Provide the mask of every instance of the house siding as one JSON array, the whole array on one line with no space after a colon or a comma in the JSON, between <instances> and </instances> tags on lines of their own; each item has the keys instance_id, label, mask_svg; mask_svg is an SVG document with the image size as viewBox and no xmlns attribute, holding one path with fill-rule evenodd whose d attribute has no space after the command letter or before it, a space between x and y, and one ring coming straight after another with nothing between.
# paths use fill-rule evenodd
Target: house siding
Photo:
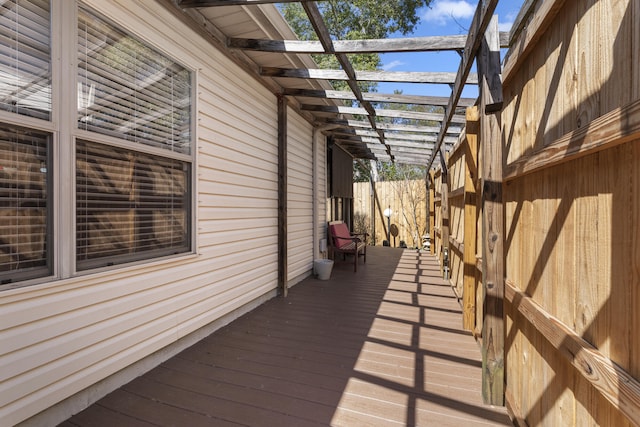
<instances>
[{"instance_id":1,"label":"house siding","mask_svg":"<svg viewBox=\"0 0 640 427\"><path fill-rule=\"evenodd\" d=\"M194 120L196 120L194 200L196 253L59 280L0 292L0 425L14 425L101 381L123 369L258 300L274 296L277 284L278 179L277 172L277 101L273 94L205 40L155 2L142 2L93 0L85 3L194 71L197 83ZM290 278L310 271L313 257L313 231L312 126L290 109L289 208ZM324 145L317 145L317 194L324 192ZM102 396L87 393L86 405ZM319 208L325 208L323 200L317 199ZM316 217L324 219L324 209Z\"/></svg>"},{"instance_id":2,"label":"house siding","mask_svg":"<svg viewBox=\"0 0 640 427\"><path fill-rule=\"evenodd\" d=\"M328 204L327 199L327 176L326 168L327 162L326 158L327 146L326 138L320 132L316 132L315 163L316 170L315 177L315 188L314 201L316 208L315 229L316 239L313 250L314 258L322 258L328 254L320 254L319 241L327 238L327 208Z\"/></svg>"},{"instance_id":3,"label":"house siding","mask_svg":"<svg viewBox=\"0 0 640 427\"><path fill-rule=\"evenodd\" d=\"M289 282L309 273L312 268L313 262L313 180L312 172L313 168L313 142L312 127L302 118L288 108L288 153L287 214L288 218L287 225L287 239L289 263L288 268L288 278Z\"/></svg>"}]
</instances>

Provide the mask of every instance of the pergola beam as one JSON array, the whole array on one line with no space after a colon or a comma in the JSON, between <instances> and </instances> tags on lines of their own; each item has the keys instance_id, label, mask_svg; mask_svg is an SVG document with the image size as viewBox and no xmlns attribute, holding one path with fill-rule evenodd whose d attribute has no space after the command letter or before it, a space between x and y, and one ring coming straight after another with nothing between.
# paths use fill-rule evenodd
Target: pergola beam
<instances>
[{"instance_id":1,"label":"pergola beam","mask_svg":"<svg viewBox=\"0 0 640 427\"><path fill-rule=\"evenodd\" d=\"M178 6L182 8L201 8L208 7L231 6L244 6L251 5L270 4L277 3L300 2L307 2L312 0L179 0Z\"/></svg>"},{"instance_id":2,"label":"pergola beam","mask_svg":"<svg viewBox=\"0 0 640 427\"><path fill-rule=\"evenodd\" d=\"M414 105L445 106L448 104L449 97L413 95L393 94L385 94L370 92L362 92L363 100L371 102L409 104ZM356 96L350 91L322 90L317 90L293 88L284 88L283 94L289 96L296 96L314 98L336 99L343 100L357 100ZM476 101L474 98L461 98L458 103L458 107L465 107L473 106Z\"/></svg>"},{"instance_id":3,"label":"pergola beam","mask_svg":"<svg viewBox=\"0 0 640 427\"><path fill-rule=\"evenodd\" d=\"M459 74L451 72L401 72L379 71L354 71L354 75L350 76L345 70L313 69L291 69L275 67L261 67L261 75L267 77L336 80L409 83L438 84L445 84L450 85L456 83ZM478 84L477 73L467 73L465 80L462 84Z\"/></svg>"},{"instance_id":4,"label":"pergola beam","mask_svg":"<svg viewBox=\"0 0 640 427\"><path fill-rule=\"evenodd\" d=\"M441 113L431 113L401 110L383 109L374 109L375 115L379 117L387 117L417 120L440 122L444 121L445 115ZM370 112L363 108L358 107L334 106L307 104L303 104L299 107L304 111L310 111L331 113L340 114L365 115L370 115ZM450 121L454 123L465 124L465 116L461 115L451 116Z\"/></svg>"},{"instance_id":5,"label":"pergola beam","mask_svg":"<svg viewBox=\"0 0 640 427\"><path fill-rule=\"evenodd\" d=\"M420 52L457 51L465 49L467 35L450 35L448 36L434 36L399 38L358 40L336 40L332 42L333 49L329 52L320 41L280 40L245 38L229 38L228 47L238 49L267 52L306 54L350 54L404 52ZM500 36L503 47L508 47L509 32L502 32Z\"/></svg>"},{"instance_id":6,"label":"pergola beam","mask_svg":"<svg viewBox=\"0 0 640 427\"><path fill-rule=\"evenodd\" d=\"M391 131L418 133L424 133L437 135L440 130L440 127L432 126L422 126L391 123L384 123L380 122L376 124L378 128ZM361 128L365 129L369 127L369 123L363 121L343 119L329 119L322 123L324 123L353 128ZM457 136L462 132L462 128L455 127L457 128L449 128L446 135L453 136Z\"/></svg>"}]
</instances>

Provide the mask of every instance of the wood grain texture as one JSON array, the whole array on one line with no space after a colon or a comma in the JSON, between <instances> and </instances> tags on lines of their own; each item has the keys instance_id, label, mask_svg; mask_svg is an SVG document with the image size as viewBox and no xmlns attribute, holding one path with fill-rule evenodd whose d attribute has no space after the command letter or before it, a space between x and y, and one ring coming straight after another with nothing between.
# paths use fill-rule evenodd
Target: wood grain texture
<instances>
[{"instance_id":1,"label":"wood grain texture","mask_svg":"<svg viewBox=\"0 0 640 427\"><path fill-rule=\"evenodd\" d=\"M457 74L449 72L403 72L399 71L395 72L391 71L356 71L355 76L358 81L393 82L416 83L445 84L455 84ZM281 77L311 79L338 80L350 80L348 74L342 70L316 69L289 69L273 67L261 67L261 75L271 77ZM463 84L478 84L477 75L470 72Z\"/></svg>"},{"instance_id":2,"label":"wood grain texture","mask_svg":"<svg viewBox=\"0 0 640 427\"><path fill-rule=\"evenodd\" d=\"M463 290L463 328L470 331L474 331L476 327L476 260L477 220L475 180L478 178L477 157L479 125L479 112L477 107L469 107L466 111L466 142L464 146L464 220L464 248L463 259L464 267Z\"/></svg>"},{"instance_id":3,"label":"wood grain texture","mask_svg":"<svg viewBox=\"0 0 640 427\"><path fill-rule=\"evenodd\" d=\"M503 307L504 285L504 234L503 175L503 162L500 117L496 114L487 114L488 111L494 111L495 94L502 91L499 79L493 77L500 72L499 48L495 38L488 37L480 49L487 51L479 56L478 69L483 82L480 100L481 121L482 171L483 189L482 193L483 207L483 258L484 262L483 281L485 291L483 337L482 345L483 357L483 397L486 404L504 405L504 316ZM497 19L492 19L489 31L495 33L497 29ZM500 86L490 88L488 84ZM484 58L485 62L479 60Z\"/></svg>"},{"instance_id":4,"label":"wood grain texture","mask_svg":"<svg viewBox=\"0 0 640 427\"><path fill-rule=\"evenodd\" d=\"M530 52L534 49L541 38L549 27L564 4L566 0L553 0L549 1L536 1L534 6L535 10L533 16L528 22L526 28L520 32L519 37L515 40L511 40L511 47L505 60L505 64L503 72L503 83L506 85L512 77L515 69L517 70Z\"/></svg>"},{"instance_id":5,"label":"wood grain texture","mask_svg":"<svg viewBox=\"0 0 640 427\"><path fill-rule=\"evenodd\" d=\"M448 35L444 36L434 36L378 39L356 40L333 40L333 52L349 54L356 53L410 52L461 50L465 48L467 35ZM282 40L256 39L230 38L227 45L231 48L271 52L294 53L305 53L310 54L327 52L319 41ZM505 34L501 33L501 43L505 48Z\"/></svg>"},{"instance_id":6,"label":"wood grain texture","mask_svg":"<svg viewBox=\"0 0 640 427\"><path fill-rule=\"evenodd\" d=\"M432 169L428 172L429 186L429 225L430 247L430 252L433 256L435 253L435 229L436 225L435 221L436 215L435 184L435 173Z\"/></svg>"},{"instance_id":7,"label":"wood grain texture","mask_svg":"<svg viewBox=\"0 0 640 427\"><path fill-rule=\"evenodd\" d=\"M362 96L364 100L372 102L381 102L438 106L446 106L449 98L446 97L432 96L391 94L364 92ZM351 91L321 90L317 90L290 88L283 88L283 95L294 96L347 100L353 100L357 99ZM473 98L461 98L458 102L458 106L463 107L467 107L472 105L477 101ZM438 129L434 132L440 131Z\"/></svg>"},{"instance_id":8,"label":"wood grain texture","mask_svg":"<svg viewBox=\"0 0 640 427\"><path fill-rule=\"evenodd\" d=\"M636 309L640 306L640 139L632 145L632 158L634 162L631 174L631 208L632 222L633 227L630 234L632 240L630 250L631 259L630 264L631 281L629 284L631 288L631 296L630 300L631 314L629 327L631 331L636 331L640 330L640 310ZM640 338L635 334L631 334L630 353L629 359L630 361L629 371L636 379L640 378Z\"/></svg>"},{"instance_id":9,"label":"wood grain texture","mask_svg":"<svg viewBox=\"0 0 640 427\"><path fill-rule=\"evenodd\" d=\"M634 426L640 425L640 382L619 366L614 364L598 350L575 333L574 331L544 310L541 306L524 293L518 289L517 285L508 280L506 281L505 296L506 300L518 310L537 331L572 364L575 369L612 404L627 416Z\"/></svg>"},{"instance_id":10,"label":"wood grain texture","mask_svg":"<svg viewBox=\"0 0 640 427\"><path fill-rule=\"evenodd\" d=\"M526 157L508 165L505 171L505 180L511 180L540 169L549 167L581 157L637 139L640 135L640 100L636 100L630 104L616 109L596 119L591 123L577 130L569 132L550 145Z\"/></svg>"}]
</instances>

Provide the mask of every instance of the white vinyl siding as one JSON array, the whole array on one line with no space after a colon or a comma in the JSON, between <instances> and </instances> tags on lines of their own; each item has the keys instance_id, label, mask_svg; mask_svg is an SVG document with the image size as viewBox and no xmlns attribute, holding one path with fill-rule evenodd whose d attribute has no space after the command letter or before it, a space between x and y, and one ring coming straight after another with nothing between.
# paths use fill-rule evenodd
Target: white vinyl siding
<instances>
[{"instance_id":1,"label":"white vinyl siding","mask_svg":"<svg viewBox=\"0 0 640 427\"><path fill-rule=\"evenodd\" d=\"M0 343L0 420L8 425L13 425L72 395L239 308L274 291L277 285L277 120L276 97L164 8L151 1L140 2L91 0L85 3L173 59L196 70L197 100L194 176L196 254L101 272L0 292ZM308 201L311 169L308 162L292 159L311 155L311 127L301 120L291 118L292 128L305 145L300 152L290 154L290 166L297 176L289 181L302 183L301 193ZM312 245L309 232L301 231L296 241L305 242L299 250L307 252L295 268L310 269ZM304 223L309 224L310 206L305 202Z\"/></svg>"},{"instance_id":2,"label":"white vinyl siding","mask_svg":"<svg viewBox=\"0 0 640 427\"><path fill-rule=\"evenodd\" d=\"M326 156L327 151L326 138L322 133L318 132L317 141L315 149L315 192L316 222L314 225L315 229L316 239L314 250L314 258L321 258L328 255L319 253L319 240L327 238L327 188L326 167L327 163Z\"/></svg>"},{"instance_id":3,"label":"white vinyl siding","mask_svg":"<svg viewBox=\"0 0 640 427\"><path fill-rule=\"evenodd\" d=\"M288 113L288 152L287 213L288 219L287 223L288 281L294 280L307 273L313 268L313 178L312 174L313 166L313 133L311 125L289 108Z\"/></svg>"}]
</instances>

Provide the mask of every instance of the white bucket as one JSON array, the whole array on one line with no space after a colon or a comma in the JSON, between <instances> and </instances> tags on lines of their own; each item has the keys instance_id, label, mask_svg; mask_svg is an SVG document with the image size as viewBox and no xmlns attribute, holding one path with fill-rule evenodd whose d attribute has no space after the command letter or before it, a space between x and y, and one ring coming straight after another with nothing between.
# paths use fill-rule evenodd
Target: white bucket
<instances>
[{"instance_id":1,"label":"white bucket","mask_svg":"<svg viewBox=\"0 0 640 427\"><path fill-rule=\"evenodd\" d=\"M314 266L315 272L319 280L328 280L330 277L334 261L329 259L318 259L314 261Z\"/></svg>"}]
</instances>

